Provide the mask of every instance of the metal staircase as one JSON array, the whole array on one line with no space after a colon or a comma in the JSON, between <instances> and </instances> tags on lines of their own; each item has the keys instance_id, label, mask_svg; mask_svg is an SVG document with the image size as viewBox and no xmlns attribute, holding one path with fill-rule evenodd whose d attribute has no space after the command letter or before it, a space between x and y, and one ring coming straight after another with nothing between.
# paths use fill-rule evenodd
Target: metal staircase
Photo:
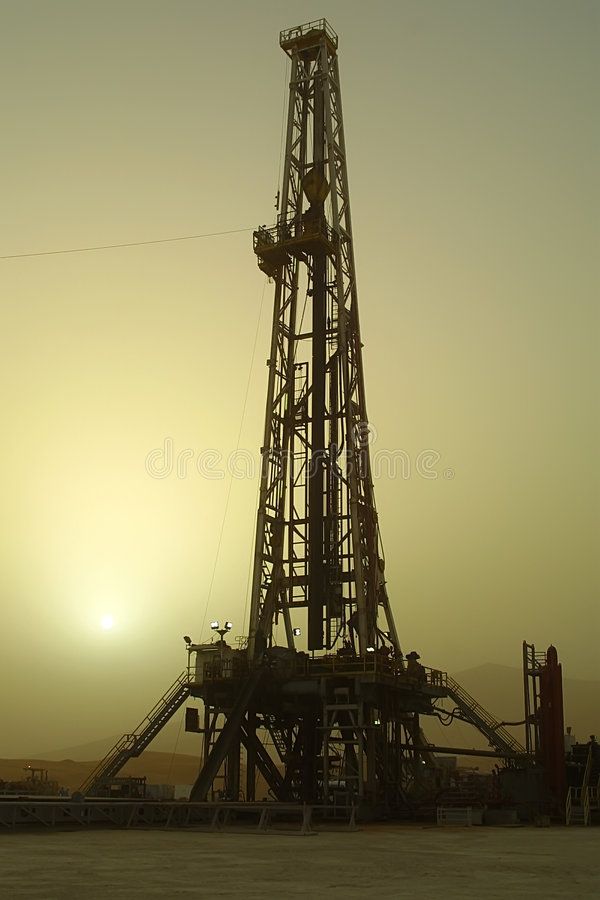
<instances>
[{"instance_id":1,"label":"metal staircase","mask_svg":"<svg viewBox=\"0 0 600 900\"><path fill-rule=\"evenodd\" d=\"M567 826L577 825L588 826L591 822L591 816L589 792L588 788L569 786L565 808L565 821Z\"/></svg>"},{"instance_id":2,"label":"metal staircase","mask_svg":"<svg viewBox=\"0 0 600 900\"><path fill-rule=\"evenodd\" d=\"M455 679L447 674L446 679L447 694L456 704L461 714L461 718L474 726L487 738L490 745L500 753L512 757L516 755L526 754L526 750L502 725L498 720L481 706Z\"/></svg>"},{"instance_id":3,"label":"metal staircase","mask_svg":"<svg viewBox=\"0 0 600 900\"><path fill-rule=\"evenodd\" d=\"M290 741L289 736L280 725L274 716L263 716L264 724L271 738L274 747L283 763L285 763L290 751Z\"/></svg>"},{"instance_id":4,"label":"metal staircase","mask_svg":"<svg viewBox=\"0 0 600 900\"><path fill-rule=\"evenodd\" d=\"M592 814L600 809L600 764L594 758L594 744L590 741L582 783L579 787L569 786L565 807L565 815L566 825L581 825L588 826L592 824Z\"/></svg>"},{"instance_id":5,"label":"metal staircase","mask_svg":"<svg viewBox=\"0 0 600 900\"><path fill-rule=\"evenodd\" d=\"M92 796L98 794L106 783L117 774L129 759L139 756L174 714L179 709L189 693L188 673L185 669L137 727L134 732L123 735L92 772L79 789L79 793Z\"/></svg>"}]
</instances>

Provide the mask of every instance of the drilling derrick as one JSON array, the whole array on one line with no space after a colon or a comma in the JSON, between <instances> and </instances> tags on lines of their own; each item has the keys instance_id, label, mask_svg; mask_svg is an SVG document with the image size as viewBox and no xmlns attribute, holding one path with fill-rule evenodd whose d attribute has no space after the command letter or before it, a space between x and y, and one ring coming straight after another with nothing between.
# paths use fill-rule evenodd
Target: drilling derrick
<instances>
[{"instance_id":1,"label":"drilling derrick","mask_svg":"<svg viewBox=\"0 0 600 900\"><path fill-rule=\"evenodd\" d=\"M309 651L331 650L348 644L361 655L385 643L399 650L396 631L386 595L381 548L369 458L369 434L365 396L336 36L327 22L323 21L282 32L279 43L291 60L285 160L277 225L254 232L254 248L260 268L275 282L275 294L255 555L248 655L257 660L272 641L273 622L284 620L287 647L294 648L294 614L305 609L306 641ZM383 608L385 627L378 629L378 611Z\"/></svg>"},{"instance_id":2,"label":"drilling derrick","mask_svg":"<svg viewBox=\"0 0 600 900\"><path fill-rule=\"evenodd\" d=\"M440 692L423 677L420 685L407 675L385 586L384 563L372 482L356 279L336 34L324 19L280 33L280 45L291 61L284 164L276 225L256 229L252 244L260 268L274 284L274 303L248 639L246 650L231 651L232 684L227 686L223 667L214 679L205 665L202 685L190 691L205 700L204 765L192 792L192 800L205 800L214 790L218 771L222 776L225 796L238 798L240 790L240 747L246 747L246 799L254 799L257 768L275 800L395 807L400 804L407 782L419 777L420 716ZM259 731L271 738L275 762L256 737ZM276 628L281 621L285 635L283 646L277 646ZM203 646L192 645L197 672Z\"/></svg>"},{"instance_id":3,"label":"drilling derrick","mask_svg":"<svg viewBox=\"0 0 600 900\"><path fill-rule=\"evenodd\" d=\"M434 750L452 754L460 749L428 745L421 729L421 715L445 715L470 723L488 739L491 755L515 762L526 754L524 748L448 674L417 664L418 654L402 655L386 590L383 555L373 489L338 60L338 38L324 19L280 33L280 45L291 61L284 165L275 226L257 228L252 239L258 265L274 284L274 302L248 638L235 650L226 641L232 623L210 625L221 640L196 644L186 635L188 666L135 730L123 736L82 786L81 794L100 794L128 760L139 755L188 697L202 700L203 720L197 708L186 709L186 730L203 735L202 760L191 801L255 801L266 793L270 804L315 804L326 811L357 810L363 815L392 814L434 792L438 774ZM452 713L435 704L450 699ZM285 637L278 642L280 623Z\"/></svg>"}]
</instances>

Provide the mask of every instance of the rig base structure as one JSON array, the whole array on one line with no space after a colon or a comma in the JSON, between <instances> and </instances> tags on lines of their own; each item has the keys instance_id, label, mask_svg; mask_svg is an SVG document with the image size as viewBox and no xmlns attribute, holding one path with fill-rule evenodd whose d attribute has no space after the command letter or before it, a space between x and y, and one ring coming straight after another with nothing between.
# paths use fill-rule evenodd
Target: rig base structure
<instances>
[{"instance_id":1,"label":"rig base structure","mask_svg":"<svg viewBox=\"0 0 600 900\"><path fill-rule=\"evenodd\" d=\"M222 643L189 646L189 695L203 701L203 723L194 708L187 711L186 729L203 734L204 753L200 773L191 793L192 801L247 799L316 804L335 816L353 808L362 820L406 813L423 797L433 795L443 781L443 769L435 754L460 752L459 748L434 746L427 742L421 727L421 716L437 715L441 701L449 698L455 705L457 715L487 736L491 750L476 753L500 758L515 766L527 760L524 747L445 672L417 665L413 672L374 651L362 657L342 653L314 657L282 647L271 647L257 667L249 668L246 650L235 650ZM266 792L267 797L257 796L257 789Z\"/></svg>"}]
</instances>

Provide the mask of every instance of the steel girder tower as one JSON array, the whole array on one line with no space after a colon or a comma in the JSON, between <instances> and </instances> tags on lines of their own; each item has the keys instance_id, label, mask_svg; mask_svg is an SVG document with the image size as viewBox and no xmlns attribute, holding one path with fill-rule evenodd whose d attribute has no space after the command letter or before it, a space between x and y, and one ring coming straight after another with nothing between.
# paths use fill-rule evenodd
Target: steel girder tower
<instances>
[{"instance_id":1,"label":"steel girder tower","mask_svg":"<svg viewBox=\"0 0 600 900\"><path fill-rule=\"evenodd\" d=\"M504 728L450 677L402 656L387 595L371 468L336 36L324 19L280 33L280 44L291 61L285 161L276 226L258 228L252 239L259 266L274 282L274 306L253 575L251 613L247 645L234 650L224 640L228 627L219 631L219 642L194 644L187 637L188 667L135 730L120 740L82 786L81 793L100 794L128 759L139 755L188 697L201 699L204 709L202 721L196 708L186 709L186 730L204 735L201 767L191 794L191 800L255 801L259 788L277 802L312 802L330 810L357 809L368 815L402 809L435 784L437 764L433 751L454 752L456 748L436 748L425 741L419 717L439 713L436 701L452 699L456 714L482 732L500 758L514 760L526 753ZM286 645L278 647L276 626L282 619Z\"/></svg>"},{"instance_id":2,"label":"steel girder tower","mask_svg":"<svg viewBox=\"0 0 600 900\"><path fill-rule=\"evenodd\" d=\"M275 281L275 293L255 552L248 654L256 660L271 643L274 622L282 617L288 646L293 649L295 614L305 608L307 646L312 652L351 644L361 655L384 644L400 650L385 586L383 558L372 481L349 193L336 36L325 19L283 32L279 43L291 60L285 159L277 225L254 232L254 248L260 268ZM386 620L383 628L377 627L380 608Z\"/></svg>"},{"instance_id":3,"label":"steel girder tower","mask_svg":"<svg viewBox=\"0 0 600 900\"><path fill-rule=\"evenodd\" d=\"M252 242L259 266L274 283L274 302L248 641L247 648L217 659L204 645L193 645L195 682L190 692L204 701L204 762L191 798L199 801L215 795L215 779L222 778L224 796L240 796L240 750L246 748L246 799L254 799L257 769L275 799L331 802L334 793L350 804L397 804L407 784L419 776L420 712L426 712L442 688L395 681L406 670L385 586L384 565L371 473L368 427L336 35L324 19L282 32L279 43L291 61L283 178L278 195L277 224L255 230ZM276 762L265 752L256 733L270 736ZM277 646L275 628L281 619L285 632L285 647Z\"/></svg>"}]
</instances>

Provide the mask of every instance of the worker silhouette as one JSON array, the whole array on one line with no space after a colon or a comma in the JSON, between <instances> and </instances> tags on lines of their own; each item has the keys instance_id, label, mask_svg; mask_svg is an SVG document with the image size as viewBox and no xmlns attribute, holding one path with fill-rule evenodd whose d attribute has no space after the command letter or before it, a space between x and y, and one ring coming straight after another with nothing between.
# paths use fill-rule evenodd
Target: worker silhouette
<instances>
[{"instance_id":1,"label":"worker silhouette","mask_svg":"<svg viewBox=\"0 0 600 900\"><path fill-rule=\"evenodd\" d=\"M424 666L418 662L420 655L414 650L406 655L406 659L407 665L406 670L406 674L410 677L420 682L425 681L426 675Z\"/></svg>"}]
</instances>

